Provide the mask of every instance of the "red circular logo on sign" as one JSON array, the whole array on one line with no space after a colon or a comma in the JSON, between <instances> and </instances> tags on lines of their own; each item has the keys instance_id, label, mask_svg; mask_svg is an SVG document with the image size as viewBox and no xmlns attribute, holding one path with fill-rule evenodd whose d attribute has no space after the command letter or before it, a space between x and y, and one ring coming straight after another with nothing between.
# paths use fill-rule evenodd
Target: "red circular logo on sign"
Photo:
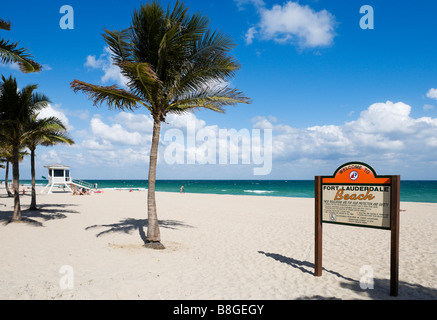
<instances>
[{"instance_id":1,"label":"red circular logo on sign","mask_svg":"<svg viewBox=\"0 0 437 320\"><path fill-rule=\"evenodd\" d=\"M356 171L352 171L349 176L351 180L357 180L358 178L358 172Z\"/></svg>"}]
</instances>

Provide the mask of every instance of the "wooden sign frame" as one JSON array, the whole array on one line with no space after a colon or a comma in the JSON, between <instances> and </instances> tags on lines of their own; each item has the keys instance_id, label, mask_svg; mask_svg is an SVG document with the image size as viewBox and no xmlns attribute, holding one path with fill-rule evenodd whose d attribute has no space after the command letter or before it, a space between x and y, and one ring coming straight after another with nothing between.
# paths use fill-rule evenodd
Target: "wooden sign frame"
<instances>
[{"instance_id":1,"label":"wooden sign frame","mask_svg":"<svg viewBox=\"0 0 437 320\"><path fill-rule=\"evenodd\" d=\"M322 223L332 223L362 227L385 229L391 231L390 261L390 296L398 296L399 268L399 228L400 194L400 175L378 176L372 167L362 162L349 162L341 166L334 172L333 176L315 176L315 265L314 276L322 276ZM356 202L372 200L375 195L370 195L369 190L377 190L380 192L389 192L389 208L385 208L381 214L383 218L380 217L384 225L368 225L369 221L376 220L370 217L367 222L365 217L360 220L356 219L351 221L360 221L363 223L350 223L345 215L347 221L337 222L326 218L326 209L325 212L325 219L322 218L324 201L323 196L322 188L327 185L331 186L330 188L336 187L335 191L337 191L336 198L344 200L344 194L345 186L355 186L351 189L366 191L360 194L356 193L354 196L348 194L347 199L343 203L347 203L348 207L343 207L341 202L336 203L332 210L341 209L342 212L354 210L359 217L361 209L353 207ZM386 210L389 210L389 221L384 220Z\"/></svg>"}]
</instances>

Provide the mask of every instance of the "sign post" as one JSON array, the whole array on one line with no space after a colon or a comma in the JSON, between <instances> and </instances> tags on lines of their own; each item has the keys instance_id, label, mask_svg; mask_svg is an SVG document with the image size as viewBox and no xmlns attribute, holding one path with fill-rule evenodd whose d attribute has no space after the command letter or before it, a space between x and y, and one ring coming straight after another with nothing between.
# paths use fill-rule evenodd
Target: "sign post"
<instances>
[{"instance_id":1,"label":"sign post","mask_svg":"<svg viewBox=\"0 0 437 320\"><path fill-rule=\"evenodd\" d=\"M322 200L321 195L321 184L322 178L318 175L315 179L315 270L314 275L318 277L322 275L322 229L321 210L322 206L321 201Z\"/></svg>"},{"instance_id":2,"label":"sign post","mask_svg":"<svg viewBox=\"0 0 437 320\"><path fill-rule=\"evenodd\" d=\"M399 216L400 208L400 176L392 176L391 181L392 182L391 203L392 207L391 212L391 241L390 276L390 296L398 296L399 269L399 244L400 214Z\"/></svg>"},{"instance_id":3,"label":"sign post","mask_svg":"<svg viewBox=\"0 0 437 320\"><path fill-rule=\"evenodd\" d=\"M390 296L398 296L399 246L399 219L400 187L400 176L378 176L374 169L368 165L360 162L350 162L341 166L335 171L333 176L315 176L315 267L314 276L322 276L322 224L327 223L391 230L390 287Z\"/></svg>"}]
</instances>

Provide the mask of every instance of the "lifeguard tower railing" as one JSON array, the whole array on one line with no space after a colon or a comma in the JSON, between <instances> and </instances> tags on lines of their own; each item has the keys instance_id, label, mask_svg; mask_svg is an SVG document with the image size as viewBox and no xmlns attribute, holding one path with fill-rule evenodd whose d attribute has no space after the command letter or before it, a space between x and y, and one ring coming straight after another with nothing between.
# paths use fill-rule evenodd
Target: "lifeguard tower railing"
<instances>
[{"instance_id":1,"label":"lifeguard tower railing","mask_svg":"<svg viewBox=\"0 0 437 320\"><path fill-rule=\"evenodd\" d=\"M82 180L76 179L71 179L71 183L73 183L73 184L78 186L81 187L88 189L93 189L94 187L94 185L93 184Z\"/></svg>"}]
</instances>

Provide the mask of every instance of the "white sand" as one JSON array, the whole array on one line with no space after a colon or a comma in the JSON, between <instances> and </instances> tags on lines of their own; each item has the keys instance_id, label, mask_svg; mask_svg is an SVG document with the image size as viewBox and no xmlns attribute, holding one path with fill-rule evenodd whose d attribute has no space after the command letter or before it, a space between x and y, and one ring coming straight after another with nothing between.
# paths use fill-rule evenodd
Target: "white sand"
<instances>
[{"instance_id":1,"label":"white sand","mask_svg":"<svg viewBox=\"0 0 437 320\"><path fill-rule=\"evenodd\" d=\"M7 206L0 206L0 299L283 299L437 299L437 204L415 203L401 203L401 211L399 297L389 297L390 231L383 230L323 224L323 277L314 277L314 200L301 198L164 193L157 193L158 213L161 224L162 243L166 246L166 250L151 250L143 247L146 230L146 192L106 190L104 194L85 196L74 196L67 194L38 194L37 202L42 210L35 212L28 211L30 195L21 196L24 223L8 223L12 214L13 199L6 197L4 189L0 189L0 202ZM374 289L360 289L360 279L369 273L359 273L363 266L374 273ZM72 289L65 287L70 282Z\"/></svg>"}]
</instances>

